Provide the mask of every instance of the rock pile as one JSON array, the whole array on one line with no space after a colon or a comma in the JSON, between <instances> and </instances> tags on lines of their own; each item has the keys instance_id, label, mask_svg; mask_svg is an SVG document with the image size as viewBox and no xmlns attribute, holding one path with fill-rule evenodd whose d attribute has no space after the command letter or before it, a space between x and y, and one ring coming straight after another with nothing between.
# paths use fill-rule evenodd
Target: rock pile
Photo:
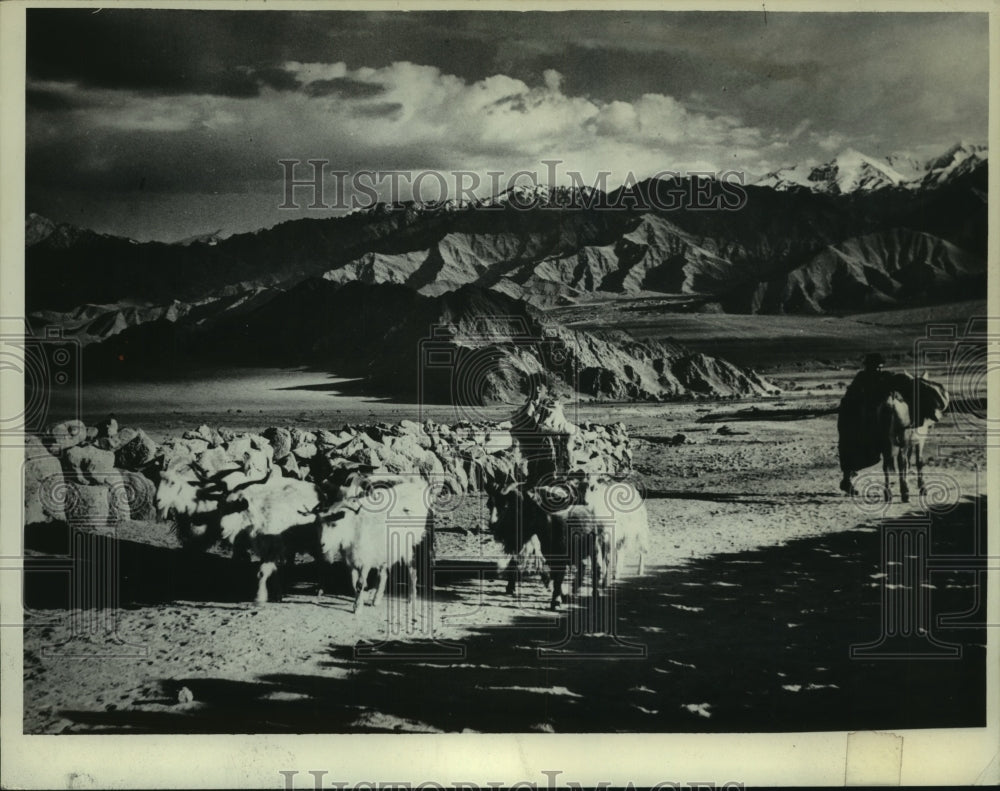
<instances>
[{"instance_id":1,"label":"rock pile","mask_svg":"<svg viewBox=\"0 0 1000 791\"><path fill-rule=\"evenodd\" d=\"M205 426L163 443L159 448L163 468L191 465L206 477L237 466L250 476L251 467L263 475L269 462L277 465L285 476L322 483L336 469L352 466L368 467L377 474L419 474L430 481L445 484L456 493L482 491L491 483L500 485L523 477L525 460L508 423L481 423L463 422L453 425L404 420L396 424L344 425L340 430L270 427L260 433L235 436L223 429L214 430ZM624 423L606 426L589 423L576 427L570 438L570 458L572 470L623 475L631 469L632 453ZM263 457L255 463L250 460L254 452Z\"/></svg>"},{"instance_id":2,"label":"rock pile","mask_svg":"<svg viewBox=\"0 0 1000 791\"><path fill-rule=\"evenodd\" d=\"M25 522L65 520L71 524L108 524L123 519L153 518L156 482L162 470L187 467L202 481L235 474L247 482L263 480L276 464L283 476L322 483L337 469L360 466L379 474L419 474L432 483L439 483L455 493L477 492L524 478L526 457L508 422L442 424L404 420L396 424L344 425L340 430L270 427L259 433L237 434L227 429L204 426L156 444L140 429L124 428L108 436L87 440L87 428L81 423L55 425L44 437L28 437L25 476ZM625 425L569 424L570 470L625 475L631 470L632 453Z\"/></svg>"},{"instance_id":3,"label":"rock pile","mask_svg":"<svg viewBox=\"0 0 1000 791\"><path fill-rule=\"evenodd\" d=\"M114 421L99 428L88 427L78 419L52 425L42 436L26 437L26 457L24 471L24 523L64 521L74 526L103 526L129 519L151 519L154 514L155 485L149 476L156 474L153 463L157 450L156 444L141 430L127 428L119 431Z\"/></svg>"},{"instance_id":4,"label":"rock pile","mask_svg":"<svg viewBox=\"0 0 1000 791\"><path fill-rule=\"evenodd\" d=\"M339 431L297 432L286 442L279 428L266 429L263 436L276 441L275 447L288 448L286 456L274 459L288 475L310 480L322 480L330 470L352 463L369 467L383 473L418 473L429 480L445 483L456 493L482 491L490 484L501 485L523 477L525 459L508 423L481 423L463 422L453 425L437 424L431 421L422 424L403 419L399 424L346 425ZM589 423L577 428L570 441L571 469L625 475L631 468L632 455L624 425L603 426Z\"/></svg>"}]
</instances>

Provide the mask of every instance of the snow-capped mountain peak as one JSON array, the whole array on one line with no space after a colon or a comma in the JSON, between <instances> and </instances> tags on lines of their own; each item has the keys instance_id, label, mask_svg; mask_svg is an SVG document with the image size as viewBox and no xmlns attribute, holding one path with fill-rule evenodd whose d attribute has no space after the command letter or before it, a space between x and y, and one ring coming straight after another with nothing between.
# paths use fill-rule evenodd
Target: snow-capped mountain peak
<instances>
[{"instance_id":1,"label":"snow-capped mountain peak","mask_svg":"<svg viewBox=\"0 0 1000 791\"><path fill-rule=\"evenodd\" d=\"M923 162L907 152L897 152L884 158L872 157L853 148L844 149L836 158L817 167L801 164L771 172L756 182L760 186L769 186L778 190L805 188L818 193L841 194L897 187L914 190L942 183L975 167L987 158L986 146L961 142L954 145L941 155Z\"/></svg>"},{"instance_id":2,"label":"snow-capped mountain peak","mask_svg":"<svg viewBox=\"0 0 1000 791\"><path fill-rule=\"evenodd\" d=\"M938 157L928 160L925 166L926 171L938 170L956 166L973 156L983 159L987 158L987 149L986 145L973 144L963 141L959 141Z\"/></svg>"},{"instance_id":3,"label":"snow-capped mountain peak","mask_svg":"<svg viewBox=\"0 0 1000 791\"><path fill-rule=\"evenodd\" d=\"M910 151L896 151L886 156L885 160L893 169L904 177L907 182L917 178L922 178L926 170L926 161L922 158Z\"/></svg>"},{"instance_id":4,"label":"snow-capped mountain peak","mask_svg":"<svg viewBox=\"0 0 1000 791\"><path fill-rule=\"evenodd\" d=\"M866 155L851 147L842 152L828 165L814 171L810 179L827 181L830 192L847 193L858 191L865 191L897 186L906 180L885 161L881 161Z\"/></svg>"},{"instance_id":5,"label":"snow-capped mountain peak","mask_svg":"<svg viewBox=\"0 0 1000 791\"><path fill-rule=\"evenodd\" d=\"M594 189L588 186L576 187L540 185L516 185L494 196L485 199L478 204L484 206L510 204L548 206L552 205L565 206L573 205L579 200L586 200L593 194Z\"/></svg>"},{"instance_id":6,"label":"snow-capped mountain peak","mask_svg":"<svg viewBox=\"0 0 1000 791\"><path fill-rule=\"evenodd\" d=\"M937 185L945 182L954 177L970 171L988 158L988 151L985 145L972 144L962 141L949 148L943 155L927 161L926 172L919 180L918 186L925 187Z\"/></svg>"}]
</instances>

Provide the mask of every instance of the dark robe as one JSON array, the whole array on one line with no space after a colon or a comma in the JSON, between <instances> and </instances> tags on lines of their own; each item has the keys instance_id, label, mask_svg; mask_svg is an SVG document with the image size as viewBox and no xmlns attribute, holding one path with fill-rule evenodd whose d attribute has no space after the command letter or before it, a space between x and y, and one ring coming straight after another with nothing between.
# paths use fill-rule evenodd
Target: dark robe
<instances>
[{"instance_id":1,"label":"dark robe","mask_svg":"<svg viewBox=\"0 0 1000 791\"><path fill-rule=\"evenodd\" d=\"M861 370L848 387L838 409L838 447L841 469L846 474L859 471L878 463L882 455L877 420L877 408L893 389L894 376L886 371Z\"/></svg>"}]
</instances>

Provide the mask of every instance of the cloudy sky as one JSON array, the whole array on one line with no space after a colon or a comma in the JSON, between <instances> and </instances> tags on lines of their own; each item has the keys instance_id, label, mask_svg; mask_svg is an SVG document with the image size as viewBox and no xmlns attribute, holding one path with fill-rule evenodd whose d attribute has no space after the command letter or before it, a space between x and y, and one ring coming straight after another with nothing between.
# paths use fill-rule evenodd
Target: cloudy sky
<instances>
[{"instance_id":1,"label":"cloudy sky","mask_svg":"<svg viewBox=\"0 0 1000 791\"><path fill-rule=\"evenodd\" d=\"M662 170L743 170L750 179L785 165L826 161L848 146L878 157L903 150L923 159L958 141L986 142L988 95L988 20L985 14L854 14L662 12L466 13L254 12L34 9L27 14L27 208L58 220L141 239L173 240L207 231L243 232L319 211L283 211L282 159L324 159L342 171L383 170L545 171L543 160L560 159L559 176L576 169L589 181L602 169L613 188L631 172L639 179Z\"/></svg>"}]
</instances>

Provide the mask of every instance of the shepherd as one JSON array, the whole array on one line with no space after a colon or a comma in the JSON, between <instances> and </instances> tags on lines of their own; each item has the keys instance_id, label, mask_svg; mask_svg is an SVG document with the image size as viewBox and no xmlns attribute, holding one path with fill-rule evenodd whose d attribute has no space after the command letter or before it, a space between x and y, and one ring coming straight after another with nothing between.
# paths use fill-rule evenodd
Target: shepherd
<instances>
[{"instance_id":1,"label":"shepherd","mask_svg":"<svg viewBox=\"0 0 1000 791\"><path fill-rule=\"evenodd\" d=\"M536 373L527 377L528 399L511 419L511 433L517 444L518 452L524 464L524 481L530 489L540 483L551 482L553 478L568 473L568 433L565 437L559 432L550 430L547 424L551 415L555 412L561 413L561 406L552 394L546 374Z\"/></svg>"},{"instance_id":2,"label":"shepherd","mask_svg":"<svg viewBox=\"0 0 1000 791\"><path fill-rule=\"evenodd\" d=\"M915 456L919 491L924 495L925 489L922 474L924 462L924 447L929 429L940 420L949 403L948 393L943 386L928 379L925 373L917 378L905 373L893 373L883 370L884 361L880 353L866 355L863 367L845 393L838 411L839 456L842 473L840 489L851 496L858 495L852 481L858 471L882 461L885 481L884 494L886 502L891 502L890 474L899 473L900 492L903 502L909 501L906 477L910 459Z\"/></svg>"},{"instance_id":3,"label":"shepherd","mask_svg":"<svg viewBox=\"0 0 1000 791\"><path fill-rule=\"evenodd\" d=\"M877 424L877 406L888 394L888 381L891 375L884 370L884 357L878 353L871 353L864 356L862 369L847 388L838 410L838 447L842 478L840 485L841 490L848 494L856 495L851 478L860 470L878 463L881 453L881 444L878 439Z\"/></svg>"}]
</instances>

